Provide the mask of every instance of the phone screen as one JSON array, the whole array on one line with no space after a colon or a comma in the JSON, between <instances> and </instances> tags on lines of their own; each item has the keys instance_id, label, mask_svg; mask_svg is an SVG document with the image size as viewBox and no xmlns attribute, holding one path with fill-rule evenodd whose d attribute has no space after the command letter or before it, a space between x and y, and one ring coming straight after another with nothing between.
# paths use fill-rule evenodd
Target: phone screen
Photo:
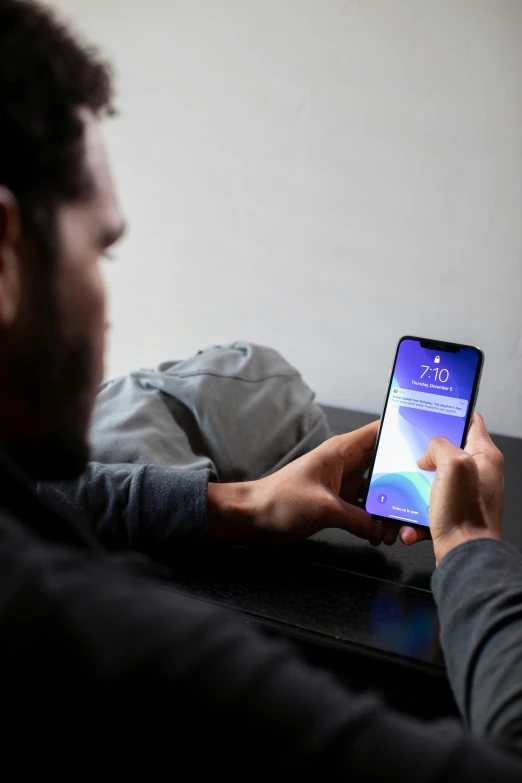
<instances>
[{"instance_id":1,"label":"phone screen","mask_svg":"<svg viewBox=\"0 0 522 783\"><path fill-rule=\"evenodd\" d=\"M436 436L444 436L458 446L462 446L474 403L482 362L481 350L472 347L433 343L437 348L429 347L431 341L405 337L399 343L385 405L380 433L366 501L366 509L373 515L402 522L428 526L430 495L435 473L419 470L417 460L424 454L431 439Z\"/></svg>"}]
</instances>

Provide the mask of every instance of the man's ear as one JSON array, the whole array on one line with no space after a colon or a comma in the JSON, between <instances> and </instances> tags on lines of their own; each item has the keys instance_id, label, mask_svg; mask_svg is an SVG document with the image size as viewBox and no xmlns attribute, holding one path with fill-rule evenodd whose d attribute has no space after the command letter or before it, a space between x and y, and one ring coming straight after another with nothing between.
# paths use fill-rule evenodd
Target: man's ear
<instances>
[{"instance_id":1,"label":"man's ear","mask_svg":"<svg viewBox=\"0 0 522 783\"><path fill-rule=\"evenodd\" d=\"M19 258L17 249L21 232L21 222L19 206L17 200L9 189L0 185L0 329L9 328L17 318L20 300L20 273Z\"/></svg>"}]
</instances>

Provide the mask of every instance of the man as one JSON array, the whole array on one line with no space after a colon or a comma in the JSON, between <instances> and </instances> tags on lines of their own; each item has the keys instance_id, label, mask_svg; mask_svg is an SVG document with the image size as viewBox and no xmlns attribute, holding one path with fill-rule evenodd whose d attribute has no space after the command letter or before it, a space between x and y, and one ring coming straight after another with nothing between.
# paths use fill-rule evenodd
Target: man
<instances>
[{"instance_id":1,"label":"man","mask_svg":"<svg viewBox=\"0 0 522 783\"><path fill-rule=\"evenodd\" d=\"M262 637L225 612L173 594L155 578L146 558L108 556L86 526L45 506L34 492L33 479L76 477L88 460L86 437L91 408L102 371L106 305L97 261L123 231L97 121L112 106L109 72L43 9L23 0L2 0L0 7L1 160L0 165L0 364L2 372L0 503L0 693L3 764L16 758L17 772L34 759L45 770L69 764L147 764L149 771L172 769L173 776L192 778L203 772L250 780L290 780L321 776L321 780L480 781L522 779L522 557L501 541L502 461L479 416L473 422L465 452L440 439L431 444L421 466L437 472L431 503L431 528L438 565L434 585L450 679L470 734L451 724L423 724L387 710L376 697L350 693L328 675L305 666L285 644ZM254 483L206 486L206 475L186 475L179 485L171 472L142 466L122 468L117 475L93 465L89 498L118 497L133 508L120 529L101 528L98 535L114 549L125 544L164 555L179 527L189 526L192 516L209 540L256 542L298 539L326 525L342 527L377 542L386 534L355 504L376 433L376 424L349 435L334 438L277 473ZM404 540L412 544L416 532L404 528ZM121 494L105 492L114 479Z\"/></svg>"}]
</instances>

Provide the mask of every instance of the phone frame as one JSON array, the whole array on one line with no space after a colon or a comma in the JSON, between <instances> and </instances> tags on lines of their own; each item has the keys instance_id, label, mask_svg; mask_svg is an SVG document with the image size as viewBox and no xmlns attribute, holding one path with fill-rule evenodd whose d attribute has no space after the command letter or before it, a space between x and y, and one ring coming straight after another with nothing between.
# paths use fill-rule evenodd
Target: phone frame
<instances>
[{"instance_id":1,"label":"phone frame","mask_svg":"<svg viewBox=\"0 0 522 783\"><path fill-rule=\"evenodd\" d=\"M462 441L460 445L461 449L465 445L478 394L485 358L484 352L477 346L430 339L407 335L400 338L397 345L387 384L383 408L377 435L374 455L369 470L366 490L363 500L363 506L365 510L370 489L371 481L378 451L381 434L388 404L389 396L397 360L400 347L403 341L411 340L419 342L422 347L453 353L457 353L462 349L470 349L477 352L479 358L471 396L468 407ZM401 526L405 525L425 529L426 525L394 519L380 515L372 514L372 518Z\"/></svg>"}]
</instances>

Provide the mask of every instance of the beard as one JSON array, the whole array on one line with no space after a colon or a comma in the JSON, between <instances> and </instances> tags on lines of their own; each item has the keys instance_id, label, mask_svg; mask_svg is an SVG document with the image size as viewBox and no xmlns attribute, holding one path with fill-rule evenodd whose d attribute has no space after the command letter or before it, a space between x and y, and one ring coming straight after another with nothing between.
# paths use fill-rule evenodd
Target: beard
<instances>
[{"instance_id":1,"label":"beard","mask_svg":"<svg viewBox=\"0 0 522 783\"><path fill-rule=\"evenodd\" d=\"M90 449L87 436L91 414L100 377L96 346L89 329L89 319L85 317L82 307L67 306L59 295L56 277L57 264L52 260L41 265L39 270L32 270L33 283L30 287L20 329L13 338L6 370L12 375L13 389L8 405L14 413L12 426L8 426L2 446L21 468L34 480L62 480L76 478L85 470L90 456Z\"/></svg>"},{"instance_id":2,"label":"beard","mask_svg":"<svg viewBox=\"0 0 522 783\"><path fill-rule=\"evenodd\" d=\"M87 436L95 391L87 393L89 389L94 389L98 386L88 368L92 366L89 343L70 345L62 335L59 340L55 329L46 331L40 328L37 339L28 343L31 347L24 353L22 372L17 376L23 380L18 387L26 419L25 425L12 434L4 445L9 454L26 473L35 480L62 480L76 478L85 470L90 456L90 449ZM54 339L49 339L51 330Z\"/></svg>"}]
</instances>

